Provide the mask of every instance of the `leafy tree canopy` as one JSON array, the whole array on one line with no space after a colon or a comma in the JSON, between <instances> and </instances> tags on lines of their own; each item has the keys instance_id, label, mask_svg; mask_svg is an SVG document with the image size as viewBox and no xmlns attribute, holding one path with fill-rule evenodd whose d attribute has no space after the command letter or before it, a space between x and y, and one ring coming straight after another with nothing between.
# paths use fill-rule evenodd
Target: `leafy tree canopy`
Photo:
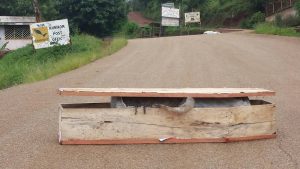
<instances>
[{"instance_id":1,"label":"leafy tree canopy","mask_svg":"<svg viewBox=\"0 0 300 169\"><path fill-rule=\"evenodd\" d=\"M126 14L125 13L125 1L121 0L64 0L59 3L59 11L60 15L64 17L69 19L73 28L77 28L81 31L90 33L101 36L106 35L112 32L112 30L119 28L120 24L125 18Z\"/></svg>"},{"instance_id":2,"label":"leafy tree canopy","mask_svg":"<svg viewBox=\"0 0 300 169\"><path fill-rule=\"evenodd\" d=\"M33 15L34 11L33 12L33 7L31 3L31 0L0 0L0 15L3 16L7 15L10 16L26 16Z\"/></svg>"},{"instance_id":3,"label":"leafy tree canopy","mask_svg":"<svg viewBox=\"0 0 300 169\"><path fill-rule=\"evenodd\" d=\"M72 31L74 32L78 31L100 36L105 36L110 34L114 31L119 28L121 24L125 20L126 16L125 8L126 4L125 0L39 0L40 12L41 10L43 21L52 20L65 18L69 19L70 26ZM32 0L0 0L0 15L17 16L33 16L34 12L32 2Z\"/></svg>"}]
</instances>

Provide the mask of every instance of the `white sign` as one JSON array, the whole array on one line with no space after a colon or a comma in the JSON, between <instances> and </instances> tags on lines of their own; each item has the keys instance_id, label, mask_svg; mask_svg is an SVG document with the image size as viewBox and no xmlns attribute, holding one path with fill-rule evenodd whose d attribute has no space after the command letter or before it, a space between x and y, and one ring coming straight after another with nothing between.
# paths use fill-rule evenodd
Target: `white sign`
<instances>
[{"instance_id":1,"label":"white sign","mask_svg":"<svg viewBox=\"0 0 300 169\"><path fill-rule=\"evenodd\" d=\"M175 7L174 3L165 3L161 5L163 6L161 7L164 7L175 8Z\"/></svg>"},{"instance_id":2,"label":"white sign","mask_svg":"<svg viewBox=\"0 0 300 169\"><path fill-rule=\"evenodd\" d=\"M179 26L179 19L175 18L167 18L163 17L162 20L162 24L161 22L162 26Z\"/></svg>"},{"instance_id":3,"label":"white sign","mask_svg":"<svg viewBox=\"0 0 300 169\"><path fill-rule=\"evenodd\" d=\"M69 29L68 20L66 19L62 19L64 20L59 20L47 22L35 23L30 25L31 34L33 39L33 44L35 49L46 48L58 45L66 45L70 43L70 33Z\"/></svg>"},{"instance_id":4,"label":"white sign","mask_svg":"<svg viewBox=\"0 0 300 169\"><path fill-rule=\"evenodd\" d=\"M162 7L162 17L175 18L180 18L179 11L179 9L174 8Z\"/></svg>"},{"instance_id":5,"label":"white sign","mask_svg":"<svg viewBox=\"0 0 300 169\"><path fill-rule=\"evenodd\" d=\"M192 12L188 13L185 13L185 23L201 23L200 16L200 12Z\"/></svg>"}]
</instances>

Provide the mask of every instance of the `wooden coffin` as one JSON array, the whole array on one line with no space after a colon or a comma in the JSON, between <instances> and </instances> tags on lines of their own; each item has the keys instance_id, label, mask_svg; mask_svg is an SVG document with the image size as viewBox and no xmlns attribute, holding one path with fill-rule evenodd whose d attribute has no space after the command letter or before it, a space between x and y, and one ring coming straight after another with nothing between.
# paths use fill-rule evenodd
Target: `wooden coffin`
<instances>
[{"instance_id":1,"label":"wooden coffin","mask_svg":"<svg viewBox=\"0 0 300 169\"><path fill-rule=\"evenodd\" d=\"M272 138L276 137L276 132L275 105L266 101L256 100L251 100L251 106L207 108L193 108L189 113L181 114L171 112L158 108L143 107L133 108L111 108L109 103L61 104L59 111L59 142L62 144L144 144L167 143L187 143L210 142L226 142L243 141ZM62 95L99 96L117 96L156 97L160 96L165 97L206 97L210 98L221 97L245 97L246 95L255 96L270 96L275 94L274 92L262 89L236 89L232 90L224 89L209 89L206 93L204 89L153 89L149 90L117 89L60 89L58 93Z\"/></svg>"}]
</instances>

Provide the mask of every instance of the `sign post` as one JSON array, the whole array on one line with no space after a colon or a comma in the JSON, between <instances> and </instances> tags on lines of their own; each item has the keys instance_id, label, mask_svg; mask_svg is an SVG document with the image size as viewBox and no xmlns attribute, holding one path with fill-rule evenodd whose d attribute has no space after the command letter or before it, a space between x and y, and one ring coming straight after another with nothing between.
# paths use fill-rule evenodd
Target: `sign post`
<instances>
[{"instance_id":1,"label":"sign post","mask_svg":"<svg viewBox=\"0 0 300 169\"><path fill-rule=\"evenodd\" d=\"M70 44L70 33L69 29L68 20L66 19L62 19L64 20L59 20L47 22L35 23L30 25L30 28L33 41L33 45L35 49L38 49L51 47L59 45L65 45Z\"/></svg>"},{"instance_id":2,"label":"sign post","mask_svg":"<svg viewBox=\"0 0 300 169\"><path fill-rule=\"evenodd\" d=\"M201 28L201 17L200 12L188 12L190 13L185 13L185 26L187 26L187 24L195 23L199 23L199 24ZM190 27L188 25L188 31Z\"/></svg>"},{"instance_id":3,"label":"sign post","mask_svg":"<svg viewBox=\"0 0 300 169\"><path fill-rule=\"evenodd\" d=\"M179 20L180 16L179 13L179 9L176 8L162 7L162 26L179 26Z\"/></svg>"},{"instance_id":4,"label":"sign post","mask_svg":"<svg viewBox=\"0 0 300 169\"><path fill-rule=\"evenodd\" d=\"M162 4L161 13L162 18L161 21L161 27L160 34L162 34L162 30L163 26L168 26L177 27L181 24L179 23L180 17L180 9L178 9L174 7L174 3L164 3L166 4Z\"/></svg>"},{"instance_id":5,"label":"sign post","mask_svg":"<svg viewBox=\"0 0 300 169\"><path fill-rule=\"evenodd\" d=\"M197 23L201 24L200 12L188 12L190 13L185 13L185 24L190 23Z\"/></svg>"},{"instance_id":6,"label":"sign post","mask_svg":"<svg viewBox=\"0 0 300 169\"><path fill-rule=\"evenodd\" d=\"M173 3L166 3L162 4L162 7L175 8L175 4Z\"/></svg>"}]
</instances>

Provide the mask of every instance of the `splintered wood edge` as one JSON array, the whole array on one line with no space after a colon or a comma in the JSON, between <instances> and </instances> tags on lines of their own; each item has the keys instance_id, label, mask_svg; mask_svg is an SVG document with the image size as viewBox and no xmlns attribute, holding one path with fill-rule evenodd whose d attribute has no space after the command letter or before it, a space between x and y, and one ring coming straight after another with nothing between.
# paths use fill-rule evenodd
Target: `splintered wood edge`
<instances>
[{"instance_id":1,"label":"splintered wood edge","mask_svg":"<svg viewBox=\"0 0 300 169\"><path fill-rule=\"evenodd\" d=\"M273 91L264 89L254 88L194 88L172 89L162 89L156 88L149 89L127 88L120 89L114 88L106 88L108 89L102 88L61 88L57 91L60 96L105 96L128 97L183 97L206 98L219 98L242 97L265 96L274 96L276 93Z\"/></svg>"},{"instance_id":2,"label":"splintered wood edge","mask_svg":"<svg viewBox=\"0 0 300 169\"><path fill-rule=\"evenodd\" d=\"M249 136L245 137L224 138L205 138L199 139L195 138L191 139L185 139L169 138L164 141L160 141L159 139L130 139L110 140L79 140L75 139L65 140L59 140L59 143L63 145L116 145L137 144L172 144L193 143L228 143L233 142L248 141L252 141L264 139L272 139L277 137L276 133L268 135Z\"/></svg>"}]
</instances>

